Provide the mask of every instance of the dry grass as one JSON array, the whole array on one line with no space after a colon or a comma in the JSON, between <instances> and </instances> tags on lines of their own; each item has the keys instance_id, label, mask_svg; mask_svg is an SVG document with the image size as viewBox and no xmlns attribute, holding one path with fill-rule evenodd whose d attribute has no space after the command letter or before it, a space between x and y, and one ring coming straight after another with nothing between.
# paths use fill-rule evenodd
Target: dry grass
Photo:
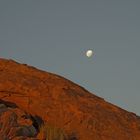
<instances>
[{"instance_id":1,"label":"dry grass","mask_svg":"<svg viewBox=\"0 0 140 140\"><path fill-rule=\"evenodd\" d=\"M42 140L67 140L67 137L63 130L62 129L49 125L45 124L40 127L40 131L38 135L38 138Z\"/></svg>"}]
</instances>

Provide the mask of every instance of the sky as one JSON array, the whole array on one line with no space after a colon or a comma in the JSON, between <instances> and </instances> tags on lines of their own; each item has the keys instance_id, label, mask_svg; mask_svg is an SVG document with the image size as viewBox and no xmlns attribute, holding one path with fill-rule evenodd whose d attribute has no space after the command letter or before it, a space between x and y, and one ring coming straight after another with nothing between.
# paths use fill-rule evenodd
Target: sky
<instances>
[{"instance_id":1,"label":"sky","mask_svg":"<svg viewBox=\"0 0 140 140\"><path fill-rule=\"evenodd\" d=\"M12 0L0 0L0 57L2 58L13 59L21 63L25 63L36 67L43 70L55 73L69 79L85 88L91 92L120 107L140 115L140 54L140 1L138 0L62 0ZM94 57L87 58L85 54L88 49L92 49L94 52Z\"/></svg>"}]
</instances>

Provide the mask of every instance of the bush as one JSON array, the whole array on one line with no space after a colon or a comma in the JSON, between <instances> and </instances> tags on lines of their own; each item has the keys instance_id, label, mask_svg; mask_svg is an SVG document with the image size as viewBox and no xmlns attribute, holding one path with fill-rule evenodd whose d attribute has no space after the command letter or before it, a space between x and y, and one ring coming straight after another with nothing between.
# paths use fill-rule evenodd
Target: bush
<instances>
[{"instance_id":1,"label":"bush","mask_svg":"<svg viewBox=\"0 0 140 140\"><path fill-rule=\"evenodd\" d=\"M63 130L59 128L49 125L44 124L44 126L43 124L40 128L40 131L38 135L38 138L42 140L67 140L67 137Z\"/></svg>"}]
</instances>

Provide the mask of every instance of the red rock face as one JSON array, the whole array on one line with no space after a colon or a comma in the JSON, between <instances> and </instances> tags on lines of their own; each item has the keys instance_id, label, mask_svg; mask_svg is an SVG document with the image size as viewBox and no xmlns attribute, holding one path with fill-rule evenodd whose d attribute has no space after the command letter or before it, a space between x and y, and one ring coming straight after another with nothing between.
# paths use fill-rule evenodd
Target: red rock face
<instances>
[{"instance_id":1,"label":"red rock face","mask_svg":"<svg viewBox=\"0 0 140 140\"><path fill-rule=\"evenodd\" d=\"M61 128L65 130L68 135L74 135L79 140L140 140L140 117L137 116L107 102L103 99L92 94L83 88L68 80L64 78L57 75L42 71L30 66L20 64L15 62L11 60L0 59L0 99L7 102L14 103L17 107L25 112L30 114L34 116L39 116L44 121L48 123Z\"/></svg>"}]
</instances>

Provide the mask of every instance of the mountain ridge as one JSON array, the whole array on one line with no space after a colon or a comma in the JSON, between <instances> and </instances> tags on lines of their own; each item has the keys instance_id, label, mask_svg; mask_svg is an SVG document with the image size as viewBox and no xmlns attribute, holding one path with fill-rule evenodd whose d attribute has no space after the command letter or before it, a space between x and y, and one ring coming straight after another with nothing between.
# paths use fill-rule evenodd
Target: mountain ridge
<instances>
[{"instance_id":1,"label":"mountain ridge","mask_svg":"<svg viewBox=\"0 0 140 140\"><path fill-rule=\"evenodd\" d=\"M23 64L18 63L12 60L2 59L1 57L0 62L0 100L7 102L15 103L17 107L30 114L34 116L38 116L45 122L52 124L65 130L68 134L75 133L77 140L127 140L140 140L140 117L133 113L131 113L106 101L102 98L95 95L91 93L82 87L63 77L52 73L39 70L34 67Z\"/></svg>"}]
</instances>

